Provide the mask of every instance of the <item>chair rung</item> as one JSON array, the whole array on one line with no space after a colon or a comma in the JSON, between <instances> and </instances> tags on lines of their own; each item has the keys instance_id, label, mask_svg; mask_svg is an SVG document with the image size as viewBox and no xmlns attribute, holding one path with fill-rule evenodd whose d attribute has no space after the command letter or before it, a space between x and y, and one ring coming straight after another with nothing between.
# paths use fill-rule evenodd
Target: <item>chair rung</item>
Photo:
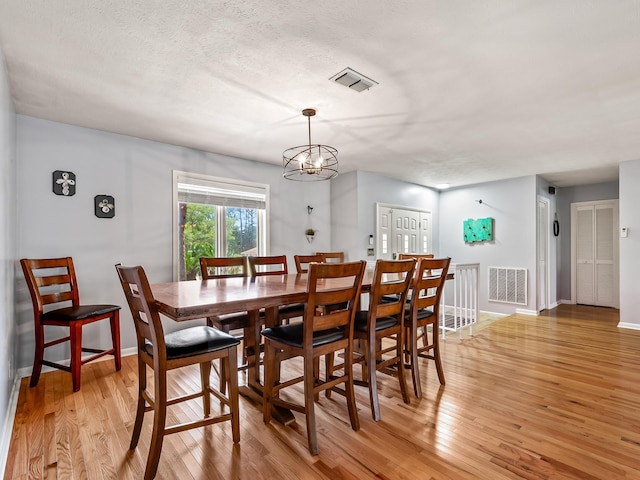
<instances>
[{"instance_id":1,"label":"chair rung","mask_svg":"<svg viewBox=\"0 0 640 480\"><path fill-rule=\"evenodd\" d=\"M41 363L44 365L59 369L67 372L71 372L71 370L70 366L63 365L58 363L52 362L46 360L42 360Z\"/></svg>"},{"instance_id":2,"label":"chair rung","mask_svg":"<svg viewBox=\"0 0 640 480\"><path fill-rule=\"evenodd\" d=\"M104 356L114 354L114 349L109 349L111 350L104 350L106 351L98 350L96 351L101 352L85 359L81 360L81 365L83 365ZM84 349L83 347L82 351L88 351L90 352L94 349L88 350L90 349Z\"/></svg>"},{"instance_id":3,"label":"chair rung","mask_svg":"<svg viewBox=\"0 0 640 480\"><path fill-rule=\"evenodd\" d=\"M230 421L233 415L229 414L224 414L216 417L199 420L185 423L169 427L164 430L164 434L167 435L180 432L191 429L205 426L226 421Z\"/></svg>"},{"instance_id":4,"label":"chair rung","mask_svg":"<svg viewBox=\"0 0 640 480\"><path fill-rule=\"evenodd\" d=\"M48 342L44 344L44 348L46 348L55 345L65 342L70 341L70 336L66 336L68 337L61 338Z\"/></svg>"}]
</instances>

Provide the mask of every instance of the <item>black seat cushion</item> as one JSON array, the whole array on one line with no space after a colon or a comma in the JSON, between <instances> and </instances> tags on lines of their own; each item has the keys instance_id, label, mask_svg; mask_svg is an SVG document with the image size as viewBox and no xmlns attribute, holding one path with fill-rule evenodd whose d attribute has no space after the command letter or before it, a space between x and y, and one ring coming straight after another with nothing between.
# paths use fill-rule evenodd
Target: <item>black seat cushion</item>
<instances>
[{"instance_id":1,"label":"black seat cushion","mask_svg":"<svg viewBox=\"0 0 640 480\"><path fill-rule=\"evenodd\" d=\"M121 309L121 306L105 304L103 305L83 305L75 307L68 307L52 310L43 314L40 319L44 320L61 321L68 322L82 320L94 316L107 314Z\"/></svg>"},{"instance_id":2,"label":"black seat cushion","mask_svg":"<svg viewBox=\"0 0 640 480\"><path fill-rule=\"evenodd\" d=\"M240 341L234 337L228 334L214 328L206 326L196 326L170 333L165 336L165 341L168 359L177 359L221 350L239 345ZM151 343L147 341L145 345L145 350L149 355L153 356L153 347Z\"/></svg>"},{"instance_id":3,"label":"black seat cushion","mask_svg":"<svg viewBox=\"0 0 640 480\"><path fill-rule=\"evenodd\" d=\"M285 325L277 327L264 329L261 333L264 337L281 342L285 344L301 348L303 341L303 323L296 323L289 325ZM343 329L339 328L326 330L313 333L313 346L315 347L340 340L345 338Z\"/></svg>"},{"instance_id":4,"label":"black seat cushion","mask_svg":"<svg viewBox=\"0 0 640 480\"><path fill-rule=\"evenodd\" d=\"M423 309L419 309L417 312L417 319L419 320L423 320L433 316L434 312L431 310L425 308ZM406 319L410 319L410 308L408 305L405 309L405 317Z\"/></svg>"},{"instance_id":5,"label":"black seat cushion","mask_svg":"<svg viewBox=\"0 0 640 480\"><path fill-rule=\"evenodd\" d=\"M221 330L227 332L231 330L241 329L250 326L250 322L248 314L245 312L241 313L225 314L213 317L210 317L210 319L215 326Z\"/></svg>"},{"instance_id":6,"label":"black seat cushion","mask_svg":"<svg viewBox=\"0 0 640 480\"><path fill-rule=\"evenodd\" d=\"M368 311L358 311L356 315L354 330L362 332L367 332L367 321ZM393 317L381 317L376 319L376 331L377 331L393 327L398 323L397 318Z\"/></svg>"},{"instance_id":7,"label":"black seat cushion","mask_svg":"<svg viewBox=\"0 0 640 480\"><path fill-rule=\"evenodd\" d=\"M279 315L286 315L299 314L299 316L304 315L305 303L298 303L296 304L283 305L279 307Z\"/></svg>"}]
</instances>

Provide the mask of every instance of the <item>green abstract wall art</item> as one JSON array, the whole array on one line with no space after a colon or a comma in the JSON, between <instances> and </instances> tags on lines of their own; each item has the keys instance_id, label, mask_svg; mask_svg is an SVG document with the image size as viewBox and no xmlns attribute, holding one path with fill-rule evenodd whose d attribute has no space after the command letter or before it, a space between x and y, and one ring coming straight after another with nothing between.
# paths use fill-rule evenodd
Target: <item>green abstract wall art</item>
<instances>
[{"instance_id":1,"label":"green abstract wall art","mask_svg":"<svg viewBox=\"0 0 640 480\"><path fill-rule=\"evenodd\" d=\"M472 219L468 219L463 222L463 235L465 243L469 243L489 241L493 240L493 217L486 217L488 218Z\"/></svg>"}]
</instances>

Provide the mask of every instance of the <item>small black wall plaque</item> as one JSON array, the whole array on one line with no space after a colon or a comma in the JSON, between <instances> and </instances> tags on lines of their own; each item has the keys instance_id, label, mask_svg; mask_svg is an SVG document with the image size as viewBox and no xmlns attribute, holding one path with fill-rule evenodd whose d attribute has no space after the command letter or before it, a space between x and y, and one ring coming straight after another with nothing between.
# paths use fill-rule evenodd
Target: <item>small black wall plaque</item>
<instances>
[{"instance_id":1,"label":"small black wall plaque","mask_svg":"<svg viewBox=\"0 0 640 480\"><path fill-rule=\"evenodd\" d=\"M72 172L58 170L53 172L53 192L57 195L69 196L73 196L76 192L76 178L74 173Z\"/></svg>"},{"instance_id":2,"label":"small black wall plaque","mask_svg":"<svg viewBox=\"0 0 640 480\"><path fill-rule=\"evenodd\" d=\"M115 215L115 202L114 197L106 195L98 195L94 197L95 209L95 215L100 218L113 218Z\"/></svg>"}]
</instances>

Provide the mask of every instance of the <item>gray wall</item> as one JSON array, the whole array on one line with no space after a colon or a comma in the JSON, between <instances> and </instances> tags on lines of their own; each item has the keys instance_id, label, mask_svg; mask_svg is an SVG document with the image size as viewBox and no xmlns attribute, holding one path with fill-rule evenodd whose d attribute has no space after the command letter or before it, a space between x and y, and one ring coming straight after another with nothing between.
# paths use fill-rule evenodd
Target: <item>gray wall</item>
<instances>
[{"instance_id":1,"label":"gray wall","mask_svg":"<svg viewBox=\"0 0 640 480\"><path fill-rule=\"evenodd\" d=\"M640 204L640 190L639 186L640 172L640 159L635 161L621 162L619 170L619 188L620 196L619 209L620 227L628 227L628 238L620 238L620 325L629 328L640 329L640 297L638 285L638 273L640 269L640 214L638 208Z\"/></svg>"},{"instance_id":2,"label":"gray wall","mask_svg":"<svg viewBox=\"0 0 640 480\"><path fill-rule=\"evenodd\" d=\"M16 117L8 83L8 76L3 54L0 49L0 163L1 167L0 210L0 291L3 299L0 305L0 430L4 434L0 438L0 472L4 471L9 438L12 425L8 425L13 417L13 413L8 410L12 389L16 376L14 306L16 209L15 205L16 165L15 161L16 151Z\"/></svg>"},{"instance_id":3,"label":"gray wall","mask_svg":"<svg viewBox=\"0 0 640 480\"><path fill-rule=\"evenodd\" d=\"M270 251L274 254L287 254L292 261L292 254L330 249L330 182L301 183L282 179L280 167L78 127L17 115L17 200L19 221L17 227L17 257L41 257L72 256L76 267L82 302L126 304L114 270L115 263L144 265L151 282L172 281L172 169L270 184ZM32 365L33 347L32 311L27 289L20 274L16 291L19 356L19 367ZM52 172L56 170L70 170L76 174L76 195L71 198L52 194ZM115 219L98 219L94 214L93 199L98 193L115 196ZM99 323L87 327L86 338L101 346L109 344L108 325ZM122 348L133 347L135 335L129 312L122 314ZM307 205L313 206L312 222L319 232L312 246L307 242L304 232L308 222ZM69 358L67 344L50 349L53 359ZM167 323L168 331L177 327L172 321Z\"/></svg>"},{"instance_id":4,"label":"gray wall","mask_svg":"<svg viewBox=\"0 0 640 480\"><path fill-rule=\"evenodd\" d=\"M440 195L440 240L439 255L452 257L452 263L480 263L479 286L479 305L481 310L505 314L514 313L516 309L536 311L536 199L537 187L535 175L507 180L480 184L444 191ZM520 306L488 301L487 279L489 266L526 268L528 272L528 305ZM466 245L463 240L463 223L465 219L494 217L494 241Z\"/></svg>"},{"instance_id":5,"label":"gray wall","mask_svg":"<svg viewBox=\"0 0 640 480\"><path fill-rule=\"evenodd\" d=\"M376 219L376 203L381 203L429 211L432 213L434 252L438 251L438 245L439 193L433 189L388 178L374 173L358 171L341 175L332 181L331 199L332 237L332 244L336 249L346 251L349 260L362 260L375 261L375 257L366 256L369 245L369 235L375 235Z\"/></svg>"},{"instance_id":6,"label":"gray wall","mask_svg":"<svg viewBox=\"0 0 640 480\"><path fill-rule=\"evenodd\" d=\"M558 253L558 297L561 302L570 303L571 297L571 203L577 202L616 199L619 199L619 193L618 182L609 182L607 183L594 184L579 186L558 188L556 193L557 199L557 208L558 218L560 225L560 236L559 234L560 245ZM620 179L623 175L620 171ZM620 259L622 265L622 257Z\"/></svg>"}]
</instances>

